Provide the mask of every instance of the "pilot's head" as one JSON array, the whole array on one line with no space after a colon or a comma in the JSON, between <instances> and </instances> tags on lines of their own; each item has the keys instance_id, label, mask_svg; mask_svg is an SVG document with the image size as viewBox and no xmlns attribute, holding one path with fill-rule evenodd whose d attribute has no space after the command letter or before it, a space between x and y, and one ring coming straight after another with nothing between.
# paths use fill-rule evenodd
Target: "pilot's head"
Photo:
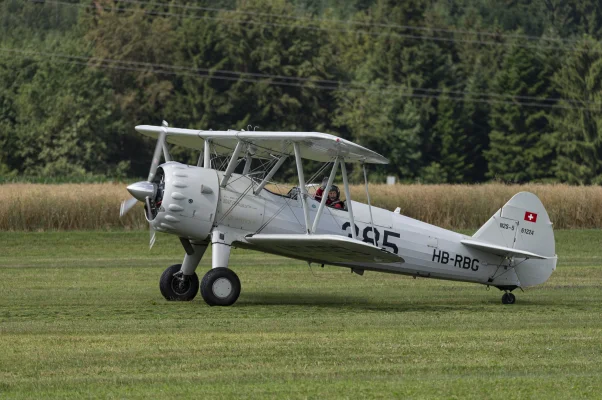
<instances>
[{"instance_id":1,"label":"pilot's head","mask_svg":"<svg viewBox=\"0 0 602 400\"><path fill-rule=\"evenodd\" d=\"M328 192L328 197L331 201L335 201L339 199L339 191L337 187L333 185L334 186L331 186Z\"/></svg>"}]
</instances>

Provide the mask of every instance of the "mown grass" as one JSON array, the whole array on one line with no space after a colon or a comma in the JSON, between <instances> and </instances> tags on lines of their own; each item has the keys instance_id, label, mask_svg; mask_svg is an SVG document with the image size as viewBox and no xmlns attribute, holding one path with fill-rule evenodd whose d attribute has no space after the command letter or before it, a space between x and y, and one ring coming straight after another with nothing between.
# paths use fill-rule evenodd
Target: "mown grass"
<instances>
[{"instance_id":1,"label":"mown grass","mask_svg":"<svg viewBox=\"0 0 602 400\"><path fill-rule=\"evenodd\" d=\"M540 197L557 229L602 228L602 186L579 187L564 185L541 185L537 184L519 185L486 184L482 185L371 185L370 189L372 205L392 210L399 206L402 214L443 227L453 229L470 229L479 227L498 209L515 194L521 191L532 191ZM147 227L140 204L123 219L118 219L120 201L129 197L125 184L99 184L68 184L60 185L14 184L0 185L0 231L18 231L100 229L141 229ZM364 186L352 186L352 198L366 203Z\"/></svg>"},{"instance_id":2,"label":"mown grass","mask_svg":"<svg viewBox=\"0 0 602 400\"><path fill-rule=\"evenodd\" d=\"M207 307L199 296L190 303L165 302L158 291L158 279L165 266L181 261L183 251L176 238L163 235L150 253L147 248L148 232L92 232L0 233L0 398L112 397L117 398L234 398L598 398L602 392L602 254L602 232L594 230L557 232L558 269L547 284L517 293L517 305L503 306L497 290L488 291L482 286L366 272L363 278L336 267L310 268L304 263L236 249L230 264L240 277L244 288L239 301L231 308ZM207 253L198 270L201 274L209 268L210 257Z\"/></svg>"}]
</instances>

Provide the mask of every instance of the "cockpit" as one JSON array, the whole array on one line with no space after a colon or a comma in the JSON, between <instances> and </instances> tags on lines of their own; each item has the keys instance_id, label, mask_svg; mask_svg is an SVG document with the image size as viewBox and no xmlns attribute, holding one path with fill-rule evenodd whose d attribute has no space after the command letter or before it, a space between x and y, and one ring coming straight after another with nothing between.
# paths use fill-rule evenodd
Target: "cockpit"
<instances>
[{"instance_id":1,"label":"cockpit","mask_svg":"<svg viewBox=\"0 0 602 400\"><path fill-rule=\"evenodd\" d=\"M328 197L325 203L326 206L330 208L339 209L343 211L347 211L346 201L340 199L340 190L336 185L332 185L327 194ZM308 194L307 199L316 201L319 205L323 196L324 190L321 186L311 185L306 185ZM300 192L298 185L294 187L290 188L286 194L279 193L265 188L268 192L281 197L297 200Z\"/></svg>"}]
</instances>

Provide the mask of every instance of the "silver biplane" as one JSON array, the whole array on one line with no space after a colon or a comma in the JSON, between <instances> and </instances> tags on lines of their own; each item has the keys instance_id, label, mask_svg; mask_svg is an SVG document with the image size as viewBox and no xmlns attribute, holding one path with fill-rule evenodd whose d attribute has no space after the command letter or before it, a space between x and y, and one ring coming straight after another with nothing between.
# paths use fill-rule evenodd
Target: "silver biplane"
<instances>
[{"instance_id":1,"label":"silver biplane","mask_svg":"<svg viewBox=\"0 0 602 400\"><path fill-rule=\"evenodd\" d=\"M509 305L515 302L514 289L541 284L551 276L557 262L552 224L542 203L535 195L527 192L518 193L503 206L471 237L400 215L399 210L391 211L371 206L367 180L365 184L368 205L351 200L346 163L362 163L366 179L365 163L386 164L388 160L375 152L333 135L315 132L210 131L172 128L164 122L162 126L137 126L135 130L157 140L148 180L127 186L133 198L123 201L120 214L124 215L138 201L144 202L145 214L152 231L151 246L155 239L154 231L178 235L185 252L183 262L167 268L160 279L160 290L167 300L192 300L199 290L199 280L195 271L208 246L212 245L212 269L205 274L200 283L200 292L206 303L213 306L230 306L238 299L241 289L239 278L228 266L231 247L251 249L315 263L345 267L362 276L365 270L476 283L496 287L504 292L502 302ZM306 185L303 166L303 159L321 162L330 169L325 187L330 188L340 170L346 199L342 208L328 208L326 192L319 198L310 194ZM299 184L286 194L273 192L266 186L287 159L295 161ZM197 166L187 165L172 160L166 143L201 150ZM159 165L162 152L166 162Z\"/></svg>"}]
</instances>

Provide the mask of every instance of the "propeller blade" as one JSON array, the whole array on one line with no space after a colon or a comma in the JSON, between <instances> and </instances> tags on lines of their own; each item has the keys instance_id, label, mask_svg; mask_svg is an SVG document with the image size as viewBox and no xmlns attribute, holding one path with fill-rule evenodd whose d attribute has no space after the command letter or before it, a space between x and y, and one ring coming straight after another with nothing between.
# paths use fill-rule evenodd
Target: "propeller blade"
<instances>
[{"instance_id":1,"label":"propeller blade","mask_svg":"<svg viewBox=\"0 0 602 400\"><path fill-rule=\"evenodd\" d=\"M152 249L152 248L155 243L156 239L156 233L152 225L152 217L150 199L148 196L145 199L146 208L145 206L145 208L146 218L149 224L149 231L150 235L149 246L149 250Z\"/></svg>"},{"instance_id":2,"label":"propeller blade","mask_svg":"<svg viewBox=\"0 0 602 400\"><path fill-rule=\"evenodd\" d=\"M150 251L154 245L156 241L156 232L153 228L151 224L149 222L149 226L150 232L149 230L150 235L149 248Z\"/></svg>"},{"instance_id":3,"label":"propeller blade","mask_svg":"<svg viewBox=\"0 0 602 400\"><path fill-rule=\"evenodd\" d=\"M164 120L162 124L163 125L162 129L159 135L153 156L150 169L149 174L147 181L151 182L155 176L158 165L159 165L161 153L164 147L165 137L166 139L168 123Z\"/></svg>"},{"instance_id":4,"label":"propeller blade","mask_svg":"<svg viewBox=\"0 0 602 400\"><path fill-rule=\"evenodd\" d=\"M149 223L152 221L152 214L151 209L150 198L147 196L145 199L145 214L146 218Z\"/></svg>"},{"instance_id":5,"label":"propeller blade","mask_svg":"<svg viewBox=\"0 0 602 400\"><path fill-rule=\"evenodd\" d=\"M138 201L136 198L132 197L126 200L125 200L121 203L120 210L120 218L121 218L126 215L137 202Z\"/></svg>"}]
</instances>

